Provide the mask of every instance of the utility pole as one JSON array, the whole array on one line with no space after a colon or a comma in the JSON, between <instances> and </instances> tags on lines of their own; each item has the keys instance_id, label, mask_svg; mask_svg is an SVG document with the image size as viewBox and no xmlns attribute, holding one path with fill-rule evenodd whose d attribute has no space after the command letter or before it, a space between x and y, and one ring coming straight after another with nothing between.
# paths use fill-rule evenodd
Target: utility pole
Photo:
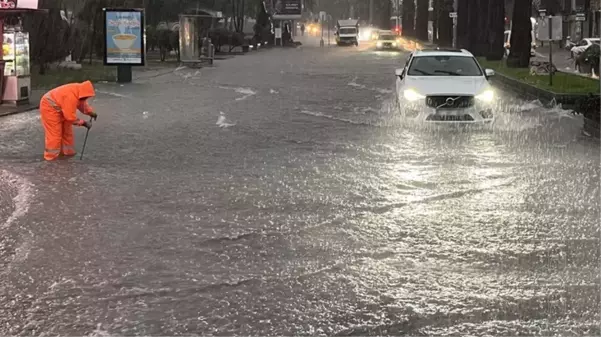
<instances>
[{"instance_id":1,"label":"utility pole","mask_svg":"<svg viewBox=\"0 0 601 337\"><path fill-rule=\"evenodd\" d=\"M374 4L374 0L369 0L369 24L372 25L373 25L373 14Z\"/></svg>"},{"instance_id":2,"label":"utility pole","mask_svg":"<svg viewBox=\"0 0 601 337\"><path fill-rule=\"evenodd\" d=\"M399 28L400 30L401 22L401 4L400 0L397 0L396 3L396 27L393 29Z\"/></svg>"},{"instance_id":3,"label":"utility pole","mask_svg":"<svg viewBox=\"0 0 601 337\"><path fill-rule=\"evenodd\" d=\"M458 42L457 35L457 26L458 20L456 16L454 19L453 17L453 48L457 48L457 40ZM453 2L454 12L456 12L457 14L458 8L458 0L454 0Z\"/></svg>"}]
</instances>

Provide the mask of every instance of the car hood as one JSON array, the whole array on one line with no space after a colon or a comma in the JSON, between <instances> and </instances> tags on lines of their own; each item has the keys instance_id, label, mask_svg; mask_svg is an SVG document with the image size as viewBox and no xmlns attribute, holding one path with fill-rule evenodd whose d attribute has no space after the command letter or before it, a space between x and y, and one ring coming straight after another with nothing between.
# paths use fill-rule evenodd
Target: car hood
<instances>
[{"instance_id":1,"label":"car hood","mask_svg":"<svg viewBox=\"0 0 601 337\"><path fill-rule=\"evenodd\" d=\"M413 89L423 95L443 95L447 94L452 95L476 95L491 87L490 85L485 77L481 76L475 77L447 76L413 76L411 77L406 77L406 83L405 87Z\"/></svg>"}]
</instances>

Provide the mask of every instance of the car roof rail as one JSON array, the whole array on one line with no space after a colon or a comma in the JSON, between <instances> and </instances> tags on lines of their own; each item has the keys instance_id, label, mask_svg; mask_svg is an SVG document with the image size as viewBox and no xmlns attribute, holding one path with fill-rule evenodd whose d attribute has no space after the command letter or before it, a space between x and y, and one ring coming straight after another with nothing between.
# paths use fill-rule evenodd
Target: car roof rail
<instances>
[{"instance_id":1,"label":"car roof rail","mask_svg":"<svg viewBox=\"0 0 601 337\"><path fill-rule=\"evenodd\" d=\"M455 52L459 53L464 51L459 49L454 48L438 47L435 48L426 48L421 50L424 51L428 51L435 52L433 51L444 52Z\"/></svg>"}]
</instances>

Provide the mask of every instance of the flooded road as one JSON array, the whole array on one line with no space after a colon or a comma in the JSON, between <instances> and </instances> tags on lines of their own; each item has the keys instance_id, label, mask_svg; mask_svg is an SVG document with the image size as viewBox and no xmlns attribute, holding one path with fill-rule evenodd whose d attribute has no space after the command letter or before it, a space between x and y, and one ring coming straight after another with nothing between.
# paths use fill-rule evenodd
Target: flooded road
<instances>
[{"instance_id":1,"label":"flooded road","mask_svg":"<svg viewBox=\"0 0 601 337\"><path fill-rule=\"evenodd\" d=\"M362 335L373 334L450 335L600 335L599 144L580 135L581 120L568 112L507 98L494 126L486 129L430 128L402 121L392 106L394 70L405 60L401 53L376 53L365 47L320 49L307 46L297 50L260 51L217 63L216 68L180 69L155 74L141 74L134 85L99 85L95 105L100 116L91 131L84 160L42 163L43 137L37 112L0 119L0 334L23 335L234 335ZM77 148L82 146L84 131L76 130Z\"/></svg>"}]
</instances>

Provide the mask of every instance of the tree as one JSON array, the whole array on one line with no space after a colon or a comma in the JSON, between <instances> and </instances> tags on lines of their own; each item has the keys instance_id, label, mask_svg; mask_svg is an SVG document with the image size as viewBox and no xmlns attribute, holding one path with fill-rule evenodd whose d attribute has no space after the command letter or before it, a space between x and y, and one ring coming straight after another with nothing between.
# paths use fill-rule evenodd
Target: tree
<instances>
[{"instance_id":1,"label":"tree","mask_svg":"<svg viewBox=\"0 0 601 337\"><path fill-rule=\"evenodd\" d=\"M513 8L512 23L510 46L510 53L507 59L507 66L517 68L526 68L529 66L529 62L531 49L531 37L532 25L530 19L532 5L531 1L515 1Z\"/></svg>"},{"instance_id":2,"label":"tree","mask_svg":"<svg viewBox=\"0 0 601 337\"><path fill-rule=\"evenodd\" d=\"M486 55L487 60L501 60L504 55L504 41L505 9L504 0L489 0L488 13L488 49Z\"/></svg>"},{"instance_id":3,"label":"tree","mask_svg":"<svg viewBox=\"0 0 601 337\"><path fill-rule=\"evenodd\" d=\"M415 4L414 0L404 0L402 4L402 33L404 36L413 37L415 36Z\"/></svg>"},{"instance_id":4,"label":"tree","mask_svg":"<svg viewBox=\"0 0 601 337\"><path fill-rule=\"evenodd\" d=\"M442 2L441 0L433 0L433 20L432 24L433 36L433 43L438 44L439 42L439 24L441 12Z\"/></svg>"},{"instance_id":5,"label":"tree","mask_svg":"<svg viewBox=\"0 0 601 337\"><path fill-rule=\"evenodd\" d=\"M230 0L231 2L232 15L234 26L235 31L238 32L242 32L244 27L244 24L246 0Z\"/></svg>"},{"instance_id":6,"label":"tree","mask_svg":"<svg viewBox=\"0 0 601 337\"><path fill-rule=\"evenodd\" d=\"M269 14L267 12L264 1L258 0L257 9L256 21L254 29L254 41L257 43L262 43L268 41L272 41L271 36L271 23Z\"/></svg>"},{"instance_id":7,"label":"tree","mask_svg":"<svg viewBox=\"0 0 601 337\"><path fill-rule=\"evenodd\" d=\"M392 15L392 2L389 0L374 0L374 22L376 26L387 29L390 27L390 19Z\"/></svg>"},{"instance_id":8,"label":"tree","mask_svg":"<svg viewBox=\"0 0 601 337\"><path fill-rule=\"evenodd\" d=\"M428 41L429 36L428 32L429 10L429 0L417 0L416 14L415 29L415 35L417 39L424 41Z\"/></svg>"},{"instance_id":9,"label":"tree","mask_svg":"<svg viewBox=\"0 0 601 337\"><path fill-rule=\"evenodd\" d=\"M488 24L488 0L470 0L469 2L468 17L469 15L468 24L468 32L469 40L467 49L476 56L486 56L488 49L488 33L489 29Z\"/></svg>"},{"instance_id":10,"label":"tree","mask_svg":"<svg viewBox=\"0 0 601 337\"><path fill-rule=\"evenodd\" d=\"M454 11L453 4L454 0L435 0L438 4L438 8L439 8L437 21L438 35L438 45L445 47L452 47L453 41L453 20L448 14Z\"/></svg>"},{"instance_id":11,"label":"tree","mask_svg":"<svg viewBox=\"0 0 601 337\"><path fill-rule=\"evenodd\" d=\"M470 49L469 38L469 13L468 9L470 0L457 0L457 32L456 37L457 47L460 48Z\"/></svg>"},{"instance_id":12,"label":"tree","mask_svg":"<svg viewBox=\"0 0 601 337\"><path fill-rule=\"evenodd\" d=\"M39 64L39 73L44 74L49 63L55 62L63 59L71 53L74 47L74 38L75 34L72 33L73 27L66 21L62 19L60 11L65 9L65 5L63 1L49 0L44 0L40 2L40 8L47 9L48 13L35 13L30 16L26 16L23 23L25 30L30 33L30 56L33 63Z\"/></svg>"}]
</instances>

